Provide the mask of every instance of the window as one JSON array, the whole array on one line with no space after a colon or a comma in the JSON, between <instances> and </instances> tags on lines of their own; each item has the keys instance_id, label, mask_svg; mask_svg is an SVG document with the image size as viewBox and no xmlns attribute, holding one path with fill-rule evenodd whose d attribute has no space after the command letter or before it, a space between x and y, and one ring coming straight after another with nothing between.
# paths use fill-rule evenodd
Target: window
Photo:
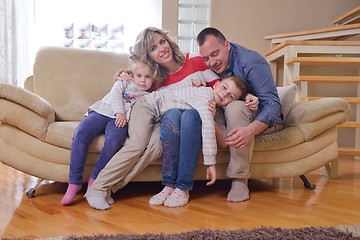
<instances>
[{"instance_id":1,"label":"window","mask_svg":"<svg viewBox=\"0 0 360 240\"><path fill-rule=\"evenodd\" d=\"M178 42L180 49L184 52L198 52L198 46L196 42L196 37L199 32L206 27L209 26L210 20L210 0L179 0L178 7Z\"/></svg>"},{"instance_id":2,"label":"window","mask_svg":"<svg viewBox=\"0 0 360 240\"><path fill-rule=\"evenodd\" d=\"M120 52L128 52L130 47L134 44L137 35L145 28L149 26L162 27L162 0L75 0L35 0L35 18L36 40L37 48L41 46L58 46L95 49Z\"/></svg>"}]
</instances>

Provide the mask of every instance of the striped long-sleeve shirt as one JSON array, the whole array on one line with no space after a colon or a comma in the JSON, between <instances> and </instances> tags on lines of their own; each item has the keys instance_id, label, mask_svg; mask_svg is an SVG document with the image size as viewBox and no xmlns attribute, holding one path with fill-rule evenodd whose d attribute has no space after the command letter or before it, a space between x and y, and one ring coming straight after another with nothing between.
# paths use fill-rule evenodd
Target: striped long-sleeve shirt
<instances>
[{"instance_id":1,"label":"striped long-sleeve shirt","mask_svg":"<svg viewBox=\"0 0 360 240\"><path fill-rule=\"evenodd\" d=\"M183 87L178 89L169 88L165 88L161 90L153 92L145 96L145 98L149 104L153 107L156 113L155 117L159 119L164 112L172 108L183 109L188 109L193 108L197 110L202 120L202 132L204 163L206 165L211 165L216 163L217 144L216 142L214 120L210 111L208 108L208 100L214 99L213 89L209 87Z\"/></svg>"},{"instance_id":2,"label":"striped long-sleeve shirt","mask_svg":"<svg viewBox=\"0 0 360 240\"><path fill-rule=\"evenodd\" d=\"M115 82L110 92L101 99L89 107L89 111L94 111L100 114L111 118L115 118L115 113L122 113L126 115L127 122L129 120L132 106L140 97L144 95L149 94L149 92L145 91L139 89L133 81L120 80Z\"/></svg>"}]
</instances>

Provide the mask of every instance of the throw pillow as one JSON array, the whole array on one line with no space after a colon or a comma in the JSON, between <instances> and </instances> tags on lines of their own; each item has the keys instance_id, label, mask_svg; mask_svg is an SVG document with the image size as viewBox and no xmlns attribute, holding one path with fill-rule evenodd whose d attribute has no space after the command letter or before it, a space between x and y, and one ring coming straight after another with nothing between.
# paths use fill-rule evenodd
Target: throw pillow
<instances>
[{"instance_id":1,"label":"throw pillow","mask_svg":"<svg viewBox=\"0 0 360 240\"><path fill-rule=\"evenodd\" d=\"M292 84L292 85L281 87L277 87L278 93L282 107L282 112L284 116L284 120L285 119L292 106L295 101L296 96L297 92L297 86L296 84Z\"/></svg>"}]
</instances>

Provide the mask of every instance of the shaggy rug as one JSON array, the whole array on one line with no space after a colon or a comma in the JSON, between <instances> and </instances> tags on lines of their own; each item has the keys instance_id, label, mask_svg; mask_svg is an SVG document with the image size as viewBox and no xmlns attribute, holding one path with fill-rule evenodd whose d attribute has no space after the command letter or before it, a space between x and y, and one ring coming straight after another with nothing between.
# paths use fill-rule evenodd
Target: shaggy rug
<instances>
[{"instance_id":1,"label":"shaggy rug","mask_svg":"<svg viewBox=\"0 0 360 240\"><path fill-rule=\"evenodd\" d=\"M301 239L322 240L349 240L360 239L360 226L354 226L352 227L310 227L289 229L281 228L273 228L265 227L248 230L233 230L229 231L211 230L206 229L174 234L149 234L139 235L135 234L129 235L122 234L110 235L103 235L83 236L79 237L73 236L62 238L68 240L93 240L97 239L114 240L118 239L121 240L216 240L269 240L297 240Z\"/></svg>"}]
</instances>

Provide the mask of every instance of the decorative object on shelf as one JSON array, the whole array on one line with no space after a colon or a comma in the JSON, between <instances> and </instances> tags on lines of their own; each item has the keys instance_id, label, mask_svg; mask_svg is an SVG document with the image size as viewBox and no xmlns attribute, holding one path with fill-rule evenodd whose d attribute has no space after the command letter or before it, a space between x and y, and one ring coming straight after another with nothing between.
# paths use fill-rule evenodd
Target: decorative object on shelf
<instances>
[{"instance_id":1,"label":"decorative object on shelf","mask_svg":"<svg viewBox=\"0 0 360 240\"><path fill-rule=\"evenodd\" d=\"M119 25L111 29L110 34L109 40L118 40L122 38L123 37L124 29L124 25L122 24L120 25Z\"/></svg>"},{"instance_id":2,"label":"decorative object on shelf","mask_svg":"<svg viewBox=\"0 0 360 240\"><path fill-rule=\"evenodd\" d=\"M77 23L72 22L70 25L64 27L64 32L65 36L64 47L73 48L93 49L117 52L124 52L124 24L120 24L112 26L108 22L101 25L96 25L89 22L84 26L78 27L78 35L74 34L74 32L77 27Z\"/></svg>"},{"instance_id":3,"label":"decorative object on shelf","mask_svg":"<svg viewBox=\"0 0 360 240\"><path fill-rule=\"evenodd\" d=\"M90 29L91 25L90 23L85 26L80 28L79 27L79 31L80 35L76 38L79 39L88 39L90 38L91 28Z\"/></svg>"},{"instance_id":4,"label":"decorative object on shelf","mask_svg":"<svg viewBox=\"0 0 360 240\"><path fill-rule=\"evenodd\" d=\"M65 38L66 37L68 39L72 39L74 36L74 23L72 23L68 26L64 27Z\"/></svg>"}]
</instances>

